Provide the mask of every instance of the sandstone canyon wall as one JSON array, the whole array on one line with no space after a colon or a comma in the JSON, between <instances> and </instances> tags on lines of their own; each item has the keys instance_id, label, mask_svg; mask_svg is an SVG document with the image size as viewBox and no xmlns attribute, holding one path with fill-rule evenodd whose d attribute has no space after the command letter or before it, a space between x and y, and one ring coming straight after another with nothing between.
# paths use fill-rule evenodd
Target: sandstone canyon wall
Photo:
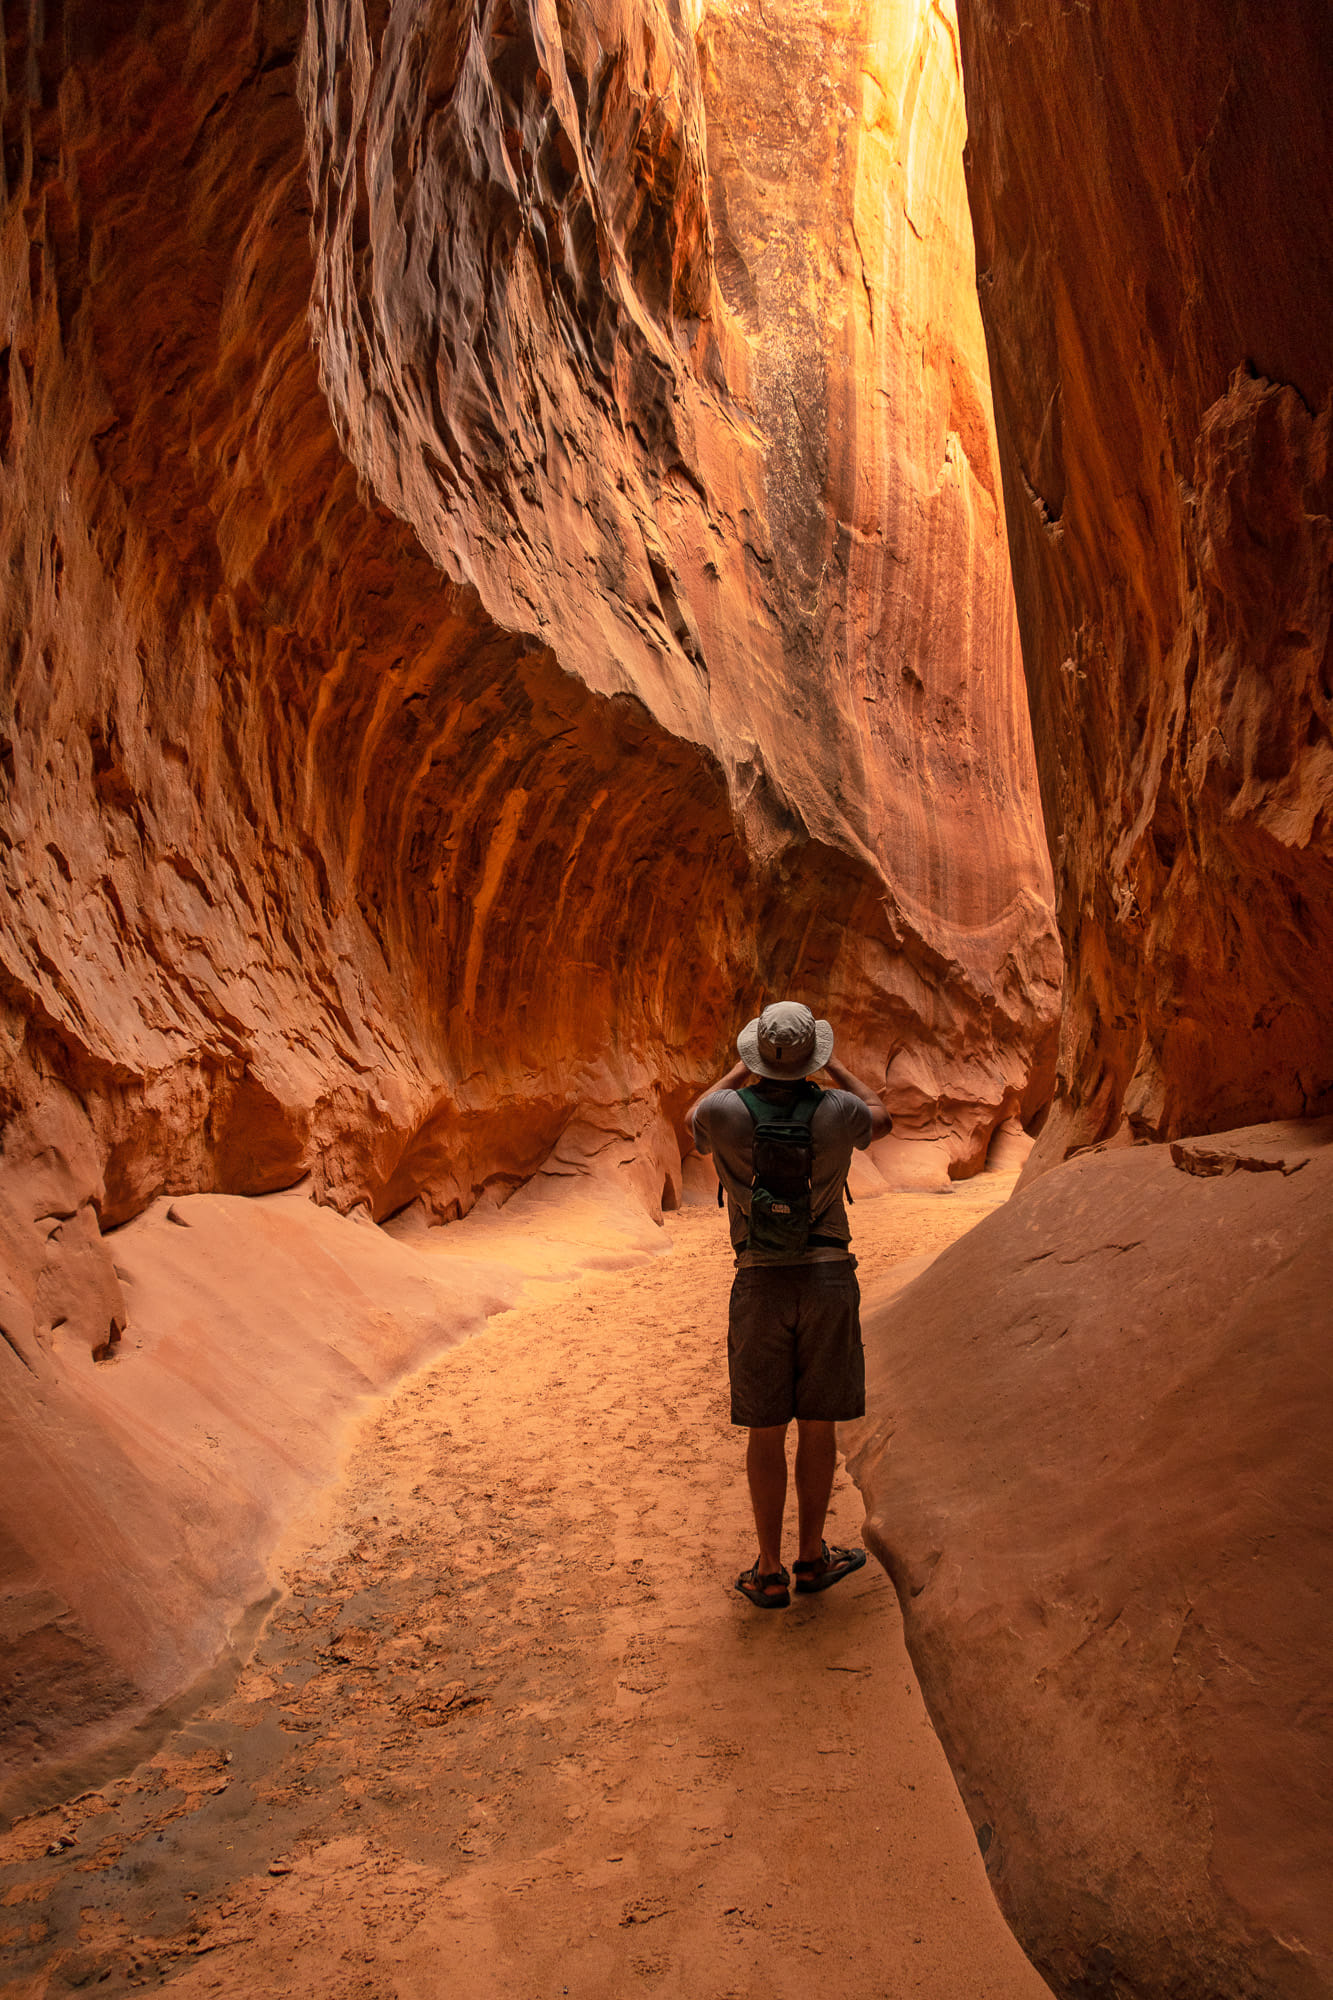
<instances>
[{"instance_id":1,"label":"sandstone canyon wall","mask_svg":"<svg viewBox=\"0 0 1333 2000\"><path fill-rule=\"evenodd\" d=\"M1057 1101L1035 1165L1118 1130L1159 1138L1321 1110L1333 1088L1333 1001L1325 971L1333 945L1333 653L1333 469L1330 465L1333 256L1333 22L1321 0L1093 7L963 0L960 11L970 125L969 174L1026 666L1068 972Z\"/></svg>"},{"instance_id":2,"label":"sandstone canyon wall","mask_svg":"<svg viewBox=\"0 0 1333 2000\"><path fill-rule=\"evenodd\" d=\"M5 1492L6 1643L21 1659L63 1661L37 1731L43 1743L102 1705L158 1695L187 1662L143 1643L155 1556L99 1529L98 1506L124 1505L118 1476L99 1500L98 1368L136 1366L112 1232L166 1194L309 1187L323 1204L448 1218L546 1171L622 1174L652 1203L679 1182L678 1113L765 991L799 989L837 1020L846 1054L888 1085L905 1127L975 1169L995 1126L1022 1107L1054 1012L1058 964L1019 673L959 152L963 133L953 21L941 7L717 8L689 20L657 0L555 7L540 0L257 0L191 8L74 1L5 13L0 331L4 1098L0 1383L14 1430L43 1437L39 1489Z\"/></svg>"},{"instance_id":3,"label":"sandstone canyon wall","mask_svg":"<svg viewBox=\"0 0 1333 2000\"><path fill-rule=\"evenodd\" d=\"M858 1436L871 1537L897 1580L913 1656L1015 1931L1059 1994L1092 2000L1325 2000L1333 1991L1333 1722L1327 1697L1333 1484L1327 1357L1333 1319L1328 1258L1330 1031L1333 529L1333 123L1333 18L1325 5L1068 5L1062 0L961 0L971 191L1024 652L1067 967L1056 1099L1018 1196L869 1323L879 1376L875 1419Z\"/></svg>"},{"instance_id":4,"label":"sandstone canyon wall","mask_svg":"<svg viewBox=\"0 0 1333 2000\"><path fill-rule=\"evenodd\" d=\"M1091 1151L1039 1178L948 1250L895 1300L867 1316L869 1420L843 1439L869 1503L867 1537L897 1583L914 1663L975 1827L998 1900L1032 1960L1063 2000L1319 2000L1333 1992L1333 1729L1327 1692L1333 1439L1325 1405L1333 1255L1327 1221L1333 1190L1333 1120L1268 1125L1200 1140Z\"/></svg>"}]
</instances>

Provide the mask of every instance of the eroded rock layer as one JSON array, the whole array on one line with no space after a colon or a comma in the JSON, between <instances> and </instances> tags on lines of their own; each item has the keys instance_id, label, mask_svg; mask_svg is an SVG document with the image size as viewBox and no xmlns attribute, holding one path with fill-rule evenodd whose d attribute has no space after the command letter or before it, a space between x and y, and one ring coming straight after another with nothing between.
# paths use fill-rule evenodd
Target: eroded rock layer
<instances>
[{"instance_id":1,"label":"eroded rock layer","mask_svg":"<svg viewBox=\"0 0 1333 2000\"><path fill-rule=\"evenodd\" d=\"M883 1319L876 1422L862 1438L873 1534L897 1581L914 1656L1014 1929L1062 1995L1310 2000L1333 1992L1329 1711L1321 1687L1329 1645L1328 1250L1329 1157L1318 1114L1333 1107L1333 853L1333 341L1333 18L1325 5L959 0L970 131L968 173L1021 630L1067 971L1056 1096L1018 1199L916 1285ZM1303 1122L1281 1132L1229 1132L1273 1117Z\"/></svg>"},{"instance_id":2,"label":"eroded rock layer","mask_svg":"<svg viewBox=\"0 0 1333 2000\"><path fill-rule=\"evenodd\" d=\"M960 0L970 130L969 175L1025 656L1068 972L1057 1106L1034 1165L1117 1129L1159 1137L1320 1110L1333 1086L1333 1001L1325 971L1333 944L1333 655L1333 474L1329 458L1333 359L1328 320L1333 268L1333 22L1322 0L1213 7L1200 0L1069 8L1062 0Z\"/></svg>"},{"instance_id":3,"label":"eroded rock layer","mask_svg":"<svg viewBox=\"0 0 1333 2000\"><path fill-rule=\"evenodd\" d=\"M1333 1192L1333 1120L1255 1128L1171 1145L1096 1149L1049 1172L984 1221L866 1323L870 1419L845 1439L868 1506L867 1533L900 1591L912 1658L985 1852L991 1882L1019 1938L1059 1995L1158 2000L1189 1994L1251 2000L1314 2000L1333 1991L1333 1726L1327 1697L1333 1430L1312 1413L1326 1376L1333 1266L1327 1219Z\"/></svg>"},{"instance_id":4,"label":"eroded rock layer","mask_svg":"<svg viewBox=\"0 0 1333 2000\"><path fill-rule=\"evenodd\" d=\"M651 1205L679 1187L679 1109L766 990L800 990L838 1022L844 1054L889 1086L904 1126L967 1172L1029 1094L1059 971L1018 669L959 157L963 128L952 17L939 7L793 7L775 27L745 4L686 20L656 0L566 8L519 0L115 7L77 0L6 19L0 296L0 550L4 567L3 1094L4 1390L20 1427L50 1373L133 1363L111 1232L164 1192L280 1190L308 1177L319 1200L385 1218L413 1203L446 1218L545 1170L624 1176ZM55 1575L33 1587L17 1521L12 1637L78 1620Z\"/></svg>"}]
</instances>

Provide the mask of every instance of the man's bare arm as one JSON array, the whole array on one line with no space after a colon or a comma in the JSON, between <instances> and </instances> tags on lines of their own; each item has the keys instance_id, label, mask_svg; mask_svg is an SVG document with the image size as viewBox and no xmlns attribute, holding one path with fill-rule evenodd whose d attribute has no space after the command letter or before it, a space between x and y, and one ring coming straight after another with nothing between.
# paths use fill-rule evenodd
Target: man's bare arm
<instances>
[{"instance_id":1,"label":"man's bare arm","mask_svg":"<svg viewBox=\"0 0 1333 2000\"><path fill-rule=\"evenodd\" d=\"M831 1055L825 1067L838 1086L857 1096L868 1106L871 1116L871 1143L884 1136L891 1130L892 1120L880 1097Z\"/></svg>"},{"instance_id":2,"label":"man's bare arm","mask_svg":"<svg viewBox=\"0 0 1333 2000\"><path fill-rule=\"evenodd\" d=\"M686 1110L685 1117L686 1130L693 1140L693 1119L697 1110L707 1096L718 1090L738 1088L750 1074L744 1061L738 1061L723 1077L705 1088Z\"/></svg>"}]
</instances>

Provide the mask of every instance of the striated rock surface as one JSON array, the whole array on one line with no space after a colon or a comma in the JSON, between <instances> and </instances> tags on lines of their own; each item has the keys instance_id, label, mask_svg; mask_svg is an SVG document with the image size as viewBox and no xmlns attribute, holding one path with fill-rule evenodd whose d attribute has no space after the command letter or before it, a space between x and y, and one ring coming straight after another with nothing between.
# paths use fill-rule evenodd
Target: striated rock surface
<instances>
[{"instance_id":1,"label":"striated rock surface","mask_svg":"<svg viewBox=\"0 0 1333 2000\"><path fill-rule=\"evenodd\" d=\"M947 14L883 5L788 9L775 29L751 6L706 10L693 37L664 11L593 8L569 21L459 12L448 42L437 17L394 13L376 50L341 13L307 47L320 230L315 315L323 376L349 455L447 570L460 567L504 625L534 625L587 688L642 704L656 723L715 754L736 852L732 910L701 838L684 858L698 888L669 891L649 868L654 908L694 912L690 992L710 1005L701 1027L727 1044L741 992L812 984L878 1077L888 1041L905 1044L890 1081L903 1123L947 1136L960 1168L977 1169L994 1125L1024 1104L1057 970L1029 801L1026 719L1010 705L1018 677L980 327L969 270L956 45ZM353 127L342 135L333 99L350 77ZM396 181L358 164L363 119L366 160L393 155Z\"/></svg>"},{"instance_id":2,"label":"striated rock surface","mask_svg":"<svg viewBox=\"0 0 1333 2000\"><path fill-rule=\"evenodd\" d=\"M310 1188L335 1208L448 1219L536 1174L609 1176L652 1205L680 1198L679 1110L766 991L804 991L838 1022L846 1055L889 1084L903 1127L960 1173L980 1166L992 1129L1042 1098L1059 965L1018 668L962 178L962 115L952 17L939 7L792 8L775 27L746 4L687 20L657 0L556 9L540 0L118 8L71 0L6 30L0 254L1 894L1 1364L15 1428L47 1426L41 1564L19 1513L1 1576L21 1670L33 1587L81 1603L73 1457L96 1468L93 1428L47 1425L42 1403L62 1381L97 1409L99 1367L135 1368L134 1316L107 1236L163 1195Z\"/></svg>"},{"instance_id":3,"label":"striated rock surface","mask_svg":"<svg viewBox=\"0 0 1333 2000\"><path fill-rule=\"evenodd\" d=\"M1059 1995L1145 2000L1204 1994L1238 2000L1314 2000L1333 1991L1333 1721L1326 1688L1333 1572L1327 1529L1333 1498L1333 1430L1321 1416L1333 1319L1333 1120L1252 1128L1182 1144L1099 1149L1050 1171L939 1256L925 1274L867 1318L870 1418L843 1438L868 1504L867 1536L896 1581L915 1667L982 1845L995 1892L1026 1949Z\"/></svg>"},{"instance_id":4,"label":"striated rock surface","mask_svg":"<svg viewBox=\"0 0 1333 2000\"><path fill-rule=\"evenodd\" d=\"M1068 973L1058 1096L1033 1169L1118 1129L1158 1138L1327 1109L1333 1081L1333 1000L1324 970L1333 946L1333 657L1333 474L1329 460L1333 359L1328 322L1333 249L1333 27L1323 0L1213 7L1197 0L1071 8L1061 0L959 0L970 128L969 179L1025 657Z\"/></svg>"},{"instance_id":5,"label":"striated rock surface","mask_svg":"<svg viewBox=\"0 0 1333 2000\"><path fill-rule=\"evenodd\" d=\"M968 175L1021 633L1067 970L1056 1091L1017 1200L885 1313L878 1415L860 1461L878 1543L899 1582L910 1641L1006 1910L1059 1993L1084 1999L1324 1997L1333 1991L1329 1711L1322 1684L1329 1645L1328 1191L1327 1132L1234 1129L1333 1110L1333 1003L1325 970L1333 943L1333 467L1333 345L1327 333L1333 262L1333 27L1322 3L1069 6L1062 0L959 0L969 123Z\"/></svg>"}]
</instances>

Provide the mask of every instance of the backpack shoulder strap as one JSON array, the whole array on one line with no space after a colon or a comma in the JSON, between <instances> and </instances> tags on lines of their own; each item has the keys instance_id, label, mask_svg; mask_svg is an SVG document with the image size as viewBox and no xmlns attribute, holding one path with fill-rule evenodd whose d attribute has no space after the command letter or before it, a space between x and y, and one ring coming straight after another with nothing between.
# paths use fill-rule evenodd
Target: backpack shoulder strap
<instances>
[{"instance_id":1,"label":"backpack shoulder strap","mask_svg":"<svg viewBox=\"0 0 1333 2000\"><path fill-rule=\"evenodd\" d=\"M737 1092L756 1124L772 1121L803 1124L809 1129L822 1094L820 1087L806 1082L795 1100L790 1106L778 1106L760 1096L758 1092L747 1086Z\"/></svg>"}]
</instances>

